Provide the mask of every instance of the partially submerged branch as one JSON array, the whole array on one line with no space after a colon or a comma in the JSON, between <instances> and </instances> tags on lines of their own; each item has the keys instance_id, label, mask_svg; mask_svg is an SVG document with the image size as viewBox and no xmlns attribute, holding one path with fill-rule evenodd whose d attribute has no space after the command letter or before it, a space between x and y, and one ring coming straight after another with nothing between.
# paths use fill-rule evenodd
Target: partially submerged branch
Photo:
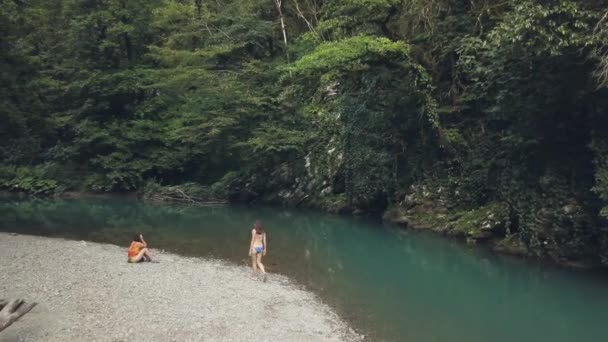
<instances>
[{"instance_id":1,"label":"partially submerged branch","mask_svg":"<svg viewBox=\"0 0 608 342\"><path fill-rule=\"evenodd\" d=\"M147 188L144 194L143 199L158 202L174 202L213 207L226 206L228 202L225 197L199 185L188 183L187 184L171 186L164 186L154 185Z\"/></svg>"}]
</instances>

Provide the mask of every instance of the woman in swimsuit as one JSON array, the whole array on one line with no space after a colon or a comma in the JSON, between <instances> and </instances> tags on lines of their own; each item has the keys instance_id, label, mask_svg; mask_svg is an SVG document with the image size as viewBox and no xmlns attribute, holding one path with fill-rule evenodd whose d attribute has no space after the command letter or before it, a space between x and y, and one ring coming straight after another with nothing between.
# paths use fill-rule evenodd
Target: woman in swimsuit
<instances>
[{"instance_id":1,"label":"woman in swimsuit","mask_svg":"<svg viewBox=\"0 0 608 342\"><path fill-rule=\"evenodd\" d=\"M258 219L254 224L252 229L251 234L252 235L249 249L249 256L251 256L252 266L254 274L256 274L258 269L262 272L264 276L264 280L266 280L266 274L264 266L261 261L262 257L266 255L267 249L266 234L262 225Z\"/></svg>"},{"instance_id":2,"label":"woman in swimsuit","mask_svg":"<svg viewBox=\"0 0 608 342\"><path fill-rule=\"evenodd\" d=\"M144 261L152 261L149 255L149 250L148 252L147 244L144 239L142 234L138 234L140 235L135 235L131 244L128 251L128 262L132 263L136 263Z\"/></svg>"}]
</instances>

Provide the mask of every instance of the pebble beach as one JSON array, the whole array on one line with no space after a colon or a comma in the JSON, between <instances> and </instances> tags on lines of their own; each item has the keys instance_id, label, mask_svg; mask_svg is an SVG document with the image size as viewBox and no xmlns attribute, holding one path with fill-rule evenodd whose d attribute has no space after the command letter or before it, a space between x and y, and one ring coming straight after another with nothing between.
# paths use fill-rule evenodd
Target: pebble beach
<instances>
[{"instance_id":1,"label":"pebble beach","mask_svg":"<svg viewBox=\"0 0 608 342\"><path fill-rule=\"evenodd\" d=\"M126 247L60 239L0 233L0 299L22 298L38 304L34 309L0 334L0 342L35 341L293 341L314 341L325 342L358 341L362 339L332 309L323 303L313 294L304 290L282 275L271 275L266 283L252 275L249 268L230 264L217 260L184 257L152 249L152 257L159 262L132 264L126 262Z\"/></svg>"}]
</instances>

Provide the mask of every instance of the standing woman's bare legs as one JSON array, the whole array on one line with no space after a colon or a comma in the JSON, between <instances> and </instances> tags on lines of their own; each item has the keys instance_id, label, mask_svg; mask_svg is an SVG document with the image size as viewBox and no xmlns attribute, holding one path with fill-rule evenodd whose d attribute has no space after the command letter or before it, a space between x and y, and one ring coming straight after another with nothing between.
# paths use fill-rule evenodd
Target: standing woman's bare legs
<instances>
[{"instance_id":1,"label":"standing woman's bare legs","mask_svg":"<svg viewBox=\"0 0 608 342\"><path fill-rule=\"evenodd\" d=\"M257 264L256 257L257 255L252 253L251 255L252 267L254 275L257 273Z\"/></svg>"},{"instance_id":2,"label":"standing woman's bare legs","mask_svg":"<svg viewBox=\"0 0 608 342\"><path fill-rule=\"evenodd\" d=\"M257 266L264 274L266 273L265 270L264 266L261 261L262 259L262 253L258 253L257 255L256 253L256 260Z\"/></svg>"},{"instance_id":3,"label":"standing woman's bare legs","mask_svg":"<svg viewBox=\"0 0 608 342\"><path fill-rule=\"evenodd\" d=\"M263 275L263 281L266 282L267 280L267 274L266 274L264 266L261 261L262 259L262 253L258 253L257 255L256 253L256 261L258 268L262 271Z\"/></svg>"}]
</instances>

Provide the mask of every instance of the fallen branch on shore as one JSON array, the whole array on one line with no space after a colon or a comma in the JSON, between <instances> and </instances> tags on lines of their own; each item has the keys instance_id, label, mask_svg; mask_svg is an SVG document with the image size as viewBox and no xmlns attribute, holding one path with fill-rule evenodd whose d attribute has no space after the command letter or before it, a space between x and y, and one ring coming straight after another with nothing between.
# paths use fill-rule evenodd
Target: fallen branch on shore
<instances>
[{"instance_id":1,"label":"fallen branch on shore","mask_svg":"<svg viewBox=\"0 0 608 342\"><path fill-rule=\"evenodd\" d=\"M26 304L24 300L20 299L16 299L9 301L0 298L0 332L9 326L31 310L38 303L32 303Z\"/></svg>"},{"instance_id":2,"label":"fallen branch on shore","mask_svg":"<svg viewBox=\"0 0 608 342\"><path fill-rule=\"evenodd\" d=\"M202 206L213 207L221 207L227 205L228 201L219 195L215 194L203 187L189 183L182 185L157 187L147 191L144 195L144 199L156 202L172 202L185 203Z\"/></svg>"}]
</instances>

